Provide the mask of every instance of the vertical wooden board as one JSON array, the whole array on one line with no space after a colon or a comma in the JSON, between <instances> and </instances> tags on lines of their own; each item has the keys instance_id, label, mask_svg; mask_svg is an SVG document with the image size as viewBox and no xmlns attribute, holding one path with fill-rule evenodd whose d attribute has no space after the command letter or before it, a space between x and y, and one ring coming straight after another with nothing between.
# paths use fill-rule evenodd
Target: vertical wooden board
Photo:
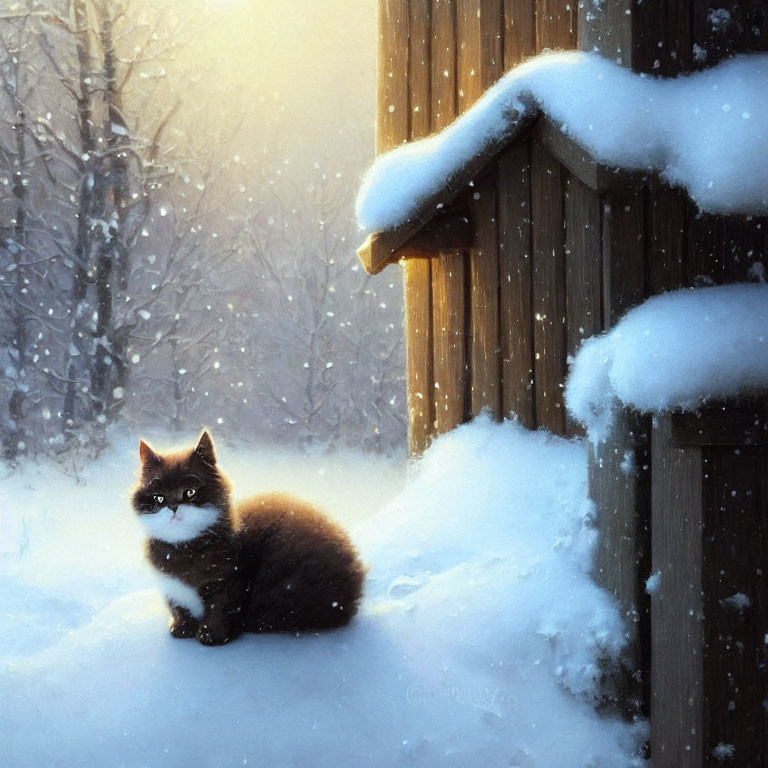
<instances>
[{"instance_id":1,"label":"vertical wooden board","mask_svg":"<svg viewBox=\"0 0 768 768\"><path fill-rule=\"evenodd\" d=\"M471 380L470 403L472 416L486 410L497 420L502 416L499 323L499 265L496 203L495 174L489 174L476 184L470 200L471 216L476 228L476 243L470 253L470 359Z\"/></svg>"},{"instance_id":2,"label":"vertical wooden board","mask_svg":"<svg viewBox=\"0 0 768 768\"><path fill-rule=\"evenodd\" d=\"M577 18L578 14L577 3L570 0L536 0L536 47L538 52L544 49L575 49L577 45Z\"/></svg>"},{"instance_id":3,"label":"vertical wooden board","mask_svg":"<svg viewBox=\"0 0 768 768\"><path fill-rule=\"evenodd\" d=\"M434 383L432 367L432 313L431 290L431 263L428 257L414 258L415 254L408 254L412 257L403 262L405 314L407 401L408 417L408 440L409 456L421 454L426 448L434 431Z\"/></svg>"},{"instance_id":4,"label":"vertical wooden board","mask_svg":"<svg viewBox=\"0 0 768 768\"><path fill-rule=\"evenodd\" d=\"M409 0L409 82L411 115L410 120L410 138L414 139L429 135L431 128L431 50L432 45L431 24L431 0Z\"/></svg>"},{"instance_id":5,"label":"vertical wooden board","mask_svg":"<svg viewBox=\"0 0 768 768\"><path fill-rule=\"evenodd\" d=\"M561 167L548 151L534 142L531 154L531 212L533 253L532 272L534 328L534 378L536 390L536 423L560 435L565 434L565 413L563 393L566 370L566 320L563 205L561 181Z\"/></svg>"},{"instance_id":6,"label":"vertical wooden board","mask_svg":"<svg viewBox=\"0 0 768 768\"><path fill-rule=\"evenodd\" d=\"M694 65L700 67L711 66L735 52L764 51L768 49L768 6L761 0L719 0L716 4L705 2L692 2L692 44L694 52Z\"/></svg>"},{"instance_id":7,"label":"vertical wooden board","mask_svg":"<svg viewBox=\"0 0 768 768\"><path fill-rule=\"evenodd\" d=\"M466 310L464 289L465 257L463 251L441 253L440 257L432 261L432 282L434 345L434 380L435 424L437 433L441 434L454 428L464 421L467 413L467 376L465 324Z\"/></svg>"},{"instance_id":8,"label":"vertical wooden board","mask_svg":"<svg viewBox=\"0 0 768 768\"><path fill-rule=\"evenodd\" d=\"M517 65L532 55L536 52L536 20L535 0L504 0L504 27L503 31L504 49L504 70L506 71Z\"/></svg>"},{"instance_id":9,"label":"vertical wooden board","mask_svg":"<svg viewBox=\"0 0 768 768\"><path fill-rule=\"evenodd\" d=\"M702 587L705 623L704 652L704 714L703 753L710 756L719 744L733 745L732 764L742 766L765 766L768 762L768 729L764 701L768 693L768 667L765 635L768 628L768 605L765 570L768 563L768 450L765 446L740 448L713 446L702 449L704 461L703 485L704 501ZM718 765L713 758L707 765Z\"/></svg>"},{"instance_id":10,"label":"vertical wooden board","mask_svg":"<svg viewBox=\"0 0 768 768\"><path fill-rule=\"evenodd\" d=\"M630 192L621 194L609 193L604 196L602 204L603 286L603 328L610 328L629 309L642 301L645 295L645 256L644 205L642 192Z\"/></svg>"},{"instance_id":11,"label":"vertical wooden board","mask_svg":"<svg viewBox=\"0 0 768 768\"><path fill-rule=\"evenodd\" d=\"M407 400L408 414L408 439L409 455L414 456L423 452L434 434L435 426L434 396L431 259L427 254L407 253L403 262L405 315ZM409 138L414 139L427 135L431 129L431 0L409 0L409 61L408 78L410 97L410 115Z\"/></svg>"},{"instance_id":12,"label":"vertical wooden board","mask_svg":"<svg viewBox=\"0 0 768 768\"><path fill-rule=\"evenodd\" d=\"M376 142L376 153L384 152L408 140L409 111L408 101L408 0L379 0L379 35L377 91Z\"/></svg>"},{"instance_id":13,"label":"vertical wooden board","mask_svg":"<svg viewBox=\"0 0 768 768\"><path fill-rule=\"evenodd\" d=\"M502 410L505 417L517 417L523 426L532 430L536 426L535 415L534 391L531 232L530 207L530 141L510 147L502 154L498 162L498 219L500 282L500 342L502 362Z\"/></svg>"},{"instance_id":14,"label":"vertical wooden board","mask_svg":"<svg viewBox=\"0 0 768 768\"><path fill-rule=\"evenodd\" d=\"M652 439L652 572L658 575L658 584L651 597L651 749L655 765L679 768L702 768L704 756L701 750L701 739L703 712L703 615L701 573L702 554L701 519L702 483L701 448L675 448L659 428L654 428Z\"/></svg>"},{"instance_id":15,"label":"vertical wooden board","mask_svg":"<svg viewBox=\"0 0 768 768\"><path fill-rule=\"evenodd\" d=\"M689 216L687 262L686 266L687 282L689 286L703 286L724 283L726 274L725 267L725 236L724 221L722 217L698 213L694 204L690 202L691 215Z\"/></svg>"},{"instance_id":16,"label":"vertical wooden board","mask_svg":"<svg viewBox=\"0 0 768 768\"><path fill-rule=\"evenodd\" d=\"M598 194L592 190L567 171L563 170L564 186L566 313L566 334L567 356L574 355L582 341L602 331L602 256L600 222L600 202ZM581 427L567 416L566 426L568 434L583 434Z\"/></svg>"},{"instance_id":17,"label":"vertical wooden board","mask_svg":"<svg viewBox=\"0 0 768 768\"><path fill-rule=\"evenodd\" d=\"M651 295L684 287L686 283L685 268L685 257L687 249L687 215L689 207L685 193L678 189L670 189L657 180L651 180L649 184L647 200L648 234L648 280L647 293Z\"/></svg>"},{"instance_id":18,"label":"vertical wooden board","mask_svg":"<svg viewBox=\"0 0 768 768\"><path fill-rule=\"evenodd\" d=\"M432 283L433 305L435 426L438 433L448 431L464 421L468 410L467 401L466 299L465 295L466 277L465 258L463 252L443 252L432 259ZM432 62L431 123L433 131L441 130L456 117L457 101L456 0L432 0Z\"/></svg>"},{"instance_id":19,"label":"vertical wooden board","mask_svg":"<svg viewBox=\"0 0 768 768\"><path fill-rule=\"evenodd\" d=\"M501 416L498 288L499 284L495 178L492 173L477 183L470 198L471 215L476 231L476 245L468 252L470 317L468 358L470 365L470 409L473 416L487 408L497 419ZM501 0L457 0L457 27L458 49L457 53L458 103L459 112L463 112L478 100L485 90L501 73L502 62L501 19Z\"/></svg>"},{"instance_id":20,"label":"vertical wooden board","mask_svg":"<svg viewBox=\"0 0 768 768\"><path fill-rule=\"evenodd\" d=\"M608 2L601 0L579 0L578 5L578 46L580 50L598 52L601 56L625 66L631 66L632 26L632 16L633 0L615 0Z\"/></svg>"},{"instance_id":21,"label":"vertical wooden board","mask_svg":"<svg viewBox=\"0 0 768 768\"><path fill-rule=\"evenodd\" d=\"M766 237L768 233L768 217L748 217L732 216L724 219L724 269L726 282L744 282L767 277L764 273L768 265L766 259L768 252Z\"/></svg>"},{"instance_id":22,"label":"vertical wooden board","mask_svg":"<svg viewBox=\"0 0 768 768\"><path fill-rule=\"evenodd\" d=\"M589 449L588 460L589 497L595 505L598 536L592 573L597 583L616 597L628 632L628 643L622 658L623 676L614 683L618 688L616 695L625 714L637 714L637 701L646 716L649 702L650 644L650 601L645 589L645 582L650 573L651 535L650 527L651 505L650 419L628 409L618 412L609 440Z\"/></svg>"},{"instance_id":23,"label":"vertical wooden board","mask_svg":"<svg viewBox=\"0 0 768 768\"><path fill-rule=\"evenodd\" d=\"M693 57L690 17L692 4L699 0L644 0L644 2L633 4L631 11L632 37L631 65L633 70L663 76L674 76L691 68Z\"/></svg>"},{"instance_id":24,"label":"vertical wooden board","mask_svg":"<svg viewBox=\"0 0 768 768\"><path fill-rule=\"evenodd\" d=\"M432 87L431 120L431 131L438 131L445 127L455 118L457 109L456 90L456 57L455 0L432 0L432 39L431 46L432 60L431 83Z\"/></svg>"},{"instance_id":25,"label":"vertical wooden board","mask_svg":"<svg viewBox=\"0 0 768 768\"><path fill-rule=\"evenodd\" d=\"M458 59L457 63L458 81L459 113L463 112L477 100L489 86L501 76L503 69L503 55L502 0L457 0L457 19Z\"/></svg>"}]
</instances>

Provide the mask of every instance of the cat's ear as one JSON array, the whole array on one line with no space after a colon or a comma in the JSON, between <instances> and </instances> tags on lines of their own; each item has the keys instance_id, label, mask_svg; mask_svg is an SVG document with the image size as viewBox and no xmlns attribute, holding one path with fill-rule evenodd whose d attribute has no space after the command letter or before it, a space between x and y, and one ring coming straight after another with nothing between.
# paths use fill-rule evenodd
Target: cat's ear
<instances>
[{"instance_id":1,"label":"cat's ear","mask_svg":"<svg viewBox=\"0 0 768 768\"><path fill-rule=\"evenodd\" d=\"M152 467L162 465L162 458L144 441L140 439L139 450L140 458L141 462L144 467Z\"/></svg>"},{"instance_id":2,"label":"cat's ear","mask_svg":"<svg viewBox=\"0 0 768 768\"><path fill-rule=\"evenodd\" d=\"M198 442L193 452L207 464L214 466L216 463L216 458L212 438L207 430L203 430Z\"/></svg>"}]
</instances>

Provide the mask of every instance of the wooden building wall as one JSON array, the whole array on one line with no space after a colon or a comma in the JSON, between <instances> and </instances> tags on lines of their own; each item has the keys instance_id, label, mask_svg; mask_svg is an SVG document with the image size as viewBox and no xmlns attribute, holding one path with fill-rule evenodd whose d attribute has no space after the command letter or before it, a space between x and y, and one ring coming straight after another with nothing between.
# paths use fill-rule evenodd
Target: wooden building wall
<instances>
[{"instance_id":1,"label":"wooden building wall","mask_svg":"<svg viewBox=\"0 0 768 768\"><path fill-rule=\"evenodd\" d=\"M560 164L537 140L529 138L507 149L466 195L477 233L473 249L429 255L410 252L404 263L405 284L409 433L410 453L420 453L433 435L445 432L484 410L496 418L515 416L528 428L543 426L561 435L575 431L566 419L562 396L568 357L583 339L608 327L627 309L653 293L688 285L745 280L752 263L766 250L766 219L724 219L699 215L683 194L654 182L628 189L626 178L591 179ZM587 47L640 70L665 75L715 62L726 49L722 31L707 23L707 3L700 0L646 0L641 4L620 0L578 3L561 0L380 0L380 29L377 152L444 128L507 70L542 49ZM742 47L763 47L768 35L761 3L726 1L736 19L751 23ZM695 53L707 49L706 61Z\"/></svg>"}]
</instances>

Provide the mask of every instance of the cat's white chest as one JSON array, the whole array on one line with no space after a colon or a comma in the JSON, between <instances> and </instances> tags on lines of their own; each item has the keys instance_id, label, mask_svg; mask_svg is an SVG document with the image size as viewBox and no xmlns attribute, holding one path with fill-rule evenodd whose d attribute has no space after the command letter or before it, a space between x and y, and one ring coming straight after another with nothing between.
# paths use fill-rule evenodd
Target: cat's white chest
<instances>
[{"instance_id":1,"label":"cat's white chest","mask_svg":"<svg viewBox=\"0 0 768 768\"><path fill-rule=\"evenodd\" d=\"M174 544L194 539L217 522L220 512L218 508L212 505L199 506L182 504L175 511L165 506L155 512L139 515L139 521L149 537Z\"/></svg>"},{"instance_id":2,"label":"cat's white chest","mask_svg":"<svg viewBox=\"0 0 768 768\"><path fill-rule=\"evenodd\" d=\"M160 590L168 600L183 608L187 609L194 618L202 618L204 611L204 604L196 589L181 580L177 578L161 572L157 572L156 575Z\"/></svg>"}]
</instances>

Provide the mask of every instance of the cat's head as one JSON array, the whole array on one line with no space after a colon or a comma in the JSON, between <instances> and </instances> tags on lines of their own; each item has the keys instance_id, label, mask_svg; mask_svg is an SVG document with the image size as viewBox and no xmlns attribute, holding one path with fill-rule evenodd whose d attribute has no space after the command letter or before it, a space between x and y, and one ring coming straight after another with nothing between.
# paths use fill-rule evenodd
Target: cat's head
<instances>
[{"instance_id":1,"label":"cat's head","mask_svg":"<svg viewBox=\"0 0 768 768\"><path fill-rule=\"evenodd\" d=\"M139 483L133 493L132 504L148 537L172 543L191 541L218 523L228 521L230 502L230 486L226 478L218 469L212 440L208 431L204 431L193 449L167 454L156 453L145 441L140 441L139 450L141 465Z\"/></svg>"}]
</instances>

